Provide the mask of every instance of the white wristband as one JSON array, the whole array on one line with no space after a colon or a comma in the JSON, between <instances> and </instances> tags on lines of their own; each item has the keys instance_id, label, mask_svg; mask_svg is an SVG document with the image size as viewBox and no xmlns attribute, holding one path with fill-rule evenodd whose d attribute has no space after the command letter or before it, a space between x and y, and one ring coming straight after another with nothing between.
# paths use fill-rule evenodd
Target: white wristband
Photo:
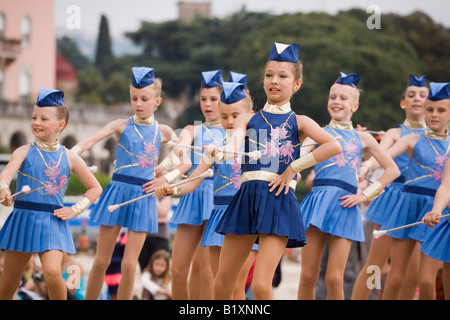
<instances>
[{"instance_id":1,"label":"white wristband","mask_svg":"<svg viewBox=\"0 0 450 320\"><path fill-rule=\"evenodd\" d=\"M181 172L177 169L175 169L165 174L164 176L169 184L170 184L174 181L181 177Z\"/></svg>"},{"instance_id":2,"label":"white wristband","mask_svg":"<svg viewBox=\"0 0 450 320\"><path fill-rule=\"evenodd\" d=\"M371 185L365 189L363 189L365 190L361 193L366 196L368 200L373 200L384 192L384 188L378 180Z\"/></svg>"},{"instance_id":3,"label":"white wristband","mask_svg":"<svg viewBox=\"0 0 450 320\"><path fill-rule=\"evenodd\" d=\"M309 153L305 156L298 159L291 163L291 166L294 172L297 173L307 168L314 166L317 162L314 157L312 153L313 152Z\"/></svg>"},{"instance_id":4,"label":"white wristband","mask_svg":"<svg viewBox=\"0 0 450 320\"><path fill-rule=\"evenodd\" d=\"M71 151L76 153L78 155L82 154L81 153L81 148L77 145L76 145L70 149Z\"/></svg>"},{"instance_id":5,"label":"white wristband","mask_svg":"<svg viewBox=\"0 0 450 320\"><path fill-rule=\"evenodd\" d=\"M84 197L81 199L70 208L74 211L75 215L76 216L80 215L83 212L90 206L91 202L88 197Z\"/></svg>"},{"instance_id":6,"label":"white wristband","mask_svg":"<svg viewBox=\"0 0 450 320\"><path fill-rule=\"evenodd\" d=\"M4 189L8 189L9 191L9 183L5 180L0 180L0 191Z\"/></svg>"}]
</instances>

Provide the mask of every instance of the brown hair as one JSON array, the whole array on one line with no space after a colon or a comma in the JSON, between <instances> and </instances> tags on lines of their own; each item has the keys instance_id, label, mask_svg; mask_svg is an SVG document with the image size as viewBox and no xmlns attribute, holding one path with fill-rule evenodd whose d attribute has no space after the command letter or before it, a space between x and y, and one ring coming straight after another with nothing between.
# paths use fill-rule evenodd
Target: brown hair
<instances>
[{"instance_id":1,"label":"brown hair","mask_svg":"<svg viewBox=\"0 0 450 320\"><path fill-rule=\"evenodd\" d=\"M160 249L153 253L147 265L144 269L143 272L149 272L151 276L152 279L158 278L157 277L154 273L153 269L153 265L154 261L161 258L165 260L167 265L166 271L162 274L163 280L163 286L167 286L169 284L170 280L170 254L167 250L163 249Z\"/></svg>"},{"instance_id":2,"label":"brown hair","mask_svg":"<svg viewBox=\"0 0 450 320\"><path fill-rule=\"evenodd\" d=\"M292 71L294 75L296 81L300 79L303 80L303 65L302 61L297 62L299 63L289 62L292 66ZM266 64L263 71L263 78L264 80L264 75L268 65L271 61L269 59Z\"/></svg>"}]
</instances>

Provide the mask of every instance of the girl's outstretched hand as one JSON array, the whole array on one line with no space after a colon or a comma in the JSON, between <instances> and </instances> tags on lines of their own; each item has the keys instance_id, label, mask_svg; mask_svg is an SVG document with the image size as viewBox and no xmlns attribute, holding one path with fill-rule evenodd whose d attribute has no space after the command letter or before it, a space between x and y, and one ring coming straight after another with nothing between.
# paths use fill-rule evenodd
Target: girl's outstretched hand
<instances>
[{"instance_id":1,"label":"girl's outstretched hand","mask_svg":"<svg viewBox=\"0 0 450 320\"><path fill-rule=\"evenodd\" d=\"M268 191L273 192L279 185L279 188L276 194L277 197L283 190L284 188L284 194L288 194L290 186L290 182L292 181L296 174L293 170L291 166L289 165L284 172L271 182L269 184L270 190Z\"/></svg>"}]
</instances>

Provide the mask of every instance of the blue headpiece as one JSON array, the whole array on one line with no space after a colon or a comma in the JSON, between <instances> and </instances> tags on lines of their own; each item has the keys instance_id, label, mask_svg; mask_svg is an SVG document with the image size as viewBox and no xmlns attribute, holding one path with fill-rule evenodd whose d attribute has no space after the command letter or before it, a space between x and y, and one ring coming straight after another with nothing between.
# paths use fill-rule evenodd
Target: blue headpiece
<instances>
[{"instance_id":1,"label":"blue headpiece","mask_svg":"<svg viewBox=\"0 0 450 320\"><path fill-rule=\"evenodd\" d=\"M228 82L237 82L243 84L243 89L248 89L247 83L247 79L248 77L246 74L238 73L231 71L230 76L229 74Z\"/></svg>"},{"instance_id":2,"label":"blue headpiece","mask_svg":"<svg viewBox=\"0 0 450 320\"><path fill-rule=\"evenodd\" d=\"M201 87L204 88L211 88L215 87L222 86L223 82L224 82L221 70L216 70L212 71L208 71L202 72L202 78Z\"/></svg>"},{"instance_id":3,"label":"blue headpiece","mask_svg":"<svg viewBox=\"0 0 450 320\"><path fill-rule=\"evenodd\" d=\"M430 92L428 98L428 100L434 101L438 101L446 99L450 99L450 83L439 83L431 82L430 85Z\"/></svg>"},{"instance_id":4,"label":"blue headpiece","mask_svg":"<svg viewBox=\"0 0 450 320\"><path fill-rule=\"evenodd\" d=\"M427 76L423 75L419 78L411 74L409 77L409 82L408 86L426 87L428 87L426 83L426 77Z\"/></svg>"},{"instance_id":5,"label":"blue headpiece","mask_svg":"<svg viewBox=\"0 0 450 320\"><path fill-rule=\"evenodd\" d=\"M132 86L138 89L140 89L150 85L154 83L156 79L154 74L153 72L154 68L142 67L133 67L132 70Z\"/></svg>"},{"instance_id":6,"label":"blue headpiece","mask_svg":"<svg viewBox=\"0 0 450 320\"><path fill-rule=\"evenodd\" d=\"M223 85L223 90L221 94L221 101L226 104L232 104L237 102L245 98L247 96L246 95L243 91L243 84L236 82L224 82Z\"/></svg>"},{"instance_id":7,"label":"blue headpiece","mask_svg":"<svg viewBox=\"0 0 450 320\"><path fill-rule=\"evenodd\" d=\"M64 96L64 92L60 90L51 89L47 88L41 88L39 91L38 97L37 99L36 106L41 107L56 107L60 106L65 105Z\"/></svg>"},{"instance_id":8,"label":"blue headpiece","mask_svg":"<svg viewBox=\"0 0 450 320\"><path fill-rule=\"evenodd\" d=\"M340 72L340 76L336 81L336 83L344 85L348 85L354 88L358 88L356 87L359 81L359 75L355 73L352 73L348 75L342 72Z\"/></svg>"},{"instance_id":9,"label":"blue headpiece","mask_svg":"<svg viewBox=\"0 0 450 320\"><path fill-rule=\"evenodd\" d=\"M280 43L275 42L270 53L268 60L271 61L289 62L298 63L299 61L299 45L295 43L288 45Z\"/></svg>"}]
</instances>

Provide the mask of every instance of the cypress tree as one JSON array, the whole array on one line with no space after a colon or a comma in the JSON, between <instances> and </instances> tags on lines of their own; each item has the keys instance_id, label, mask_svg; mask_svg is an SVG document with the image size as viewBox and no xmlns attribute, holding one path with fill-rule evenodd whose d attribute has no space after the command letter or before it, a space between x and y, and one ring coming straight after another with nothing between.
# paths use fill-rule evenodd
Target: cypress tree
<instances>
[{"instance_id":1,"label":"cypress tree","mask_svg":"<svg viewBox=\"0 0 450 320\"><path fill-rule=\"evenodd\" d=\"M101 18L98 37L97 42L96 56L95 61L95 66L100 70L105 78L107 74L107 66L108 62L113 58L111 40L109 32L109 28L107 19L105 15L102 15Z\"/></svg>"}]
</instances>

